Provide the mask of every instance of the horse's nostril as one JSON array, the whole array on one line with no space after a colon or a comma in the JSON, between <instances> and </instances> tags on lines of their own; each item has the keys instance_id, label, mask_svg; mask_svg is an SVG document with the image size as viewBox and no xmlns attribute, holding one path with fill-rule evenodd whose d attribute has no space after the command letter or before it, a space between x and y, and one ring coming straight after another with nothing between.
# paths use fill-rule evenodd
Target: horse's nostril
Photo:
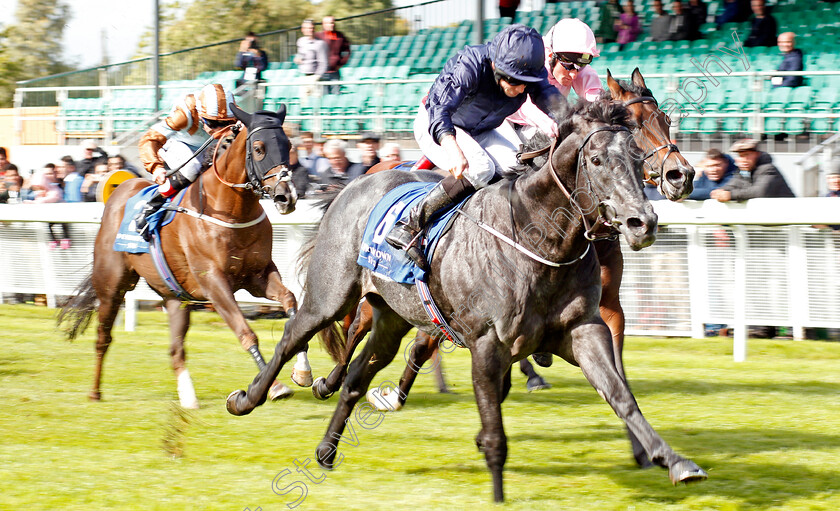
<instances>
[{"instance_id":1,"label":"horse's nostril","mask_svg":"<svg viewBox=\"0 0 840 511\"><path fill-rule=\"evenodd\" d=\"M633 229L637 229L642 227L644 226L644 222L640 219L635 217L632 217L627 220L627 224L629 228Z\"/></svg>"},{"instance_id":2,"label":"horse's nostril","mask_svg":"<svg viewBox=\"0 0 840 511\"><path fill-rule=\"evenodd\" d=\"M275 198L275 202L287 203L289 202L287 197L284 195L276 195Z\"/></svg>"},{"instance_id":3,"label":"horse's nostril","mask_svg":"<svg viewBox=\"0 0 840 511\"><path fill-rule=\"evenodd\" d=\"M684 174L678 170L674 169L669 171L665 173L665 178L668 182L677 183L681 182L684 178Z\"/></svg>"}]
</instances>

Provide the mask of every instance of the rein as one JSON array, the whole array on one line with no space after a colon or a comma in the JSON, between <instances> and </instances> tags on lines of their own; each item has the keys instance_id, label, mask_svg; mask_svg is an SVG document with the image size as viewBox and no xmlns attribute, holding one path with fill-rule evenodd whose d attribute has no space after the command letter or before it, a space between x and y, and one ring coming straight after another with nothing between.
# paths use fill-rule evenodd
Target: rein
<instances>
[{"instance_id":1,"label":"rein","mask_svg":"<svg viewBox=\"0 0 840 511\"><path fill-rule=\"evenodd\" d=\"M592 241L603 239L616 239L615 233L597 235L593 232L598 226L603 225L609 228L612 226L603 218L600 212L595 224L591 225L587 217L578 203L573 197L572 194L559 178L553 163L553 157L558 145L556 137L550 146L549 163L549 167L550 173L555 182L563 193L578 210L585 227L584 236L587 240ZM577 162L578 176L582 168L585 172L587 167L583 164L582 157L583 149L593 135L599 132L609 131L611 132L630 131L626 126L620 126L608 125L596 128L589 132L580 145L578 149ZM591 181L587 175L587 181L591 191L597 196L591 188Z\"/></svg>"}]
</instances>

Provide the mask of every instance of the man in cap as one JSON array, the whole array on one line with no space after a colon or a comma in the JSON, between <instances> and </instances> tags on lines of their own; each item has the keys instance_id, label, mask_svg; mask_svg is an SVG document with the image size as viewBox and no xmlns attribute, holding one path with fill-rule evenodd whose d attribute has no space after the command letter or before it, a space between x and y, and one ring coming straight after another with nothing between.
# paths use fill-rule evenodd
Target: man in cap
<instances>
[{"instance_id":1,"label":"man in cap","mask_svg":"<svg viewBox=\"0 0 840 511\"><path fill-rule=\"evenodd\" d=\"M356 146L360 152L361 166L363 169L363 173L365 173L373 166L379 163L380 159L378 155L378 151L380 144L380 140L379 136L372 132L364 132Z\"/></svg>"},{"instance_id":2,"label":"man in cap","mask_svg":"<svg viewBox=\"0 0 840 511\"><path fill-rule=\"evenodd\" d=\"M751 139L742 139L735 142L731 147L729 152L735 154L735 163L741 171L722 187L711 191L710 196L720 202L739 201L755 198L778 198L795 196L778 169L774 166L770 155L757 149L758 141Z\"/></svg>"}]
</instances>

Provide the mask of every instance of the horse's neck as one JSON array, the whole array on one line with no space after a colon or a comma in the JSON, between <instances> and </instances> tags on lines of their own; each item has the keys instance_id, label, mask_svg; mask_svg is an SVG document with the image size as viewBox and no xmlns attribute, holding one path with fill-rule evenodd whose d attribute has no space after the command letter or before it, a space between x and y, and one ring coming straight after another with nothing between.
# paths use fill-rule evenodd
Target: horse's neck
<instances>
[{"instance_id":1,"label":"horse's neck","mask_svg":"<svg viewBox=\"0 0 840 511\"><path fill-rule=\"evenodd\" d=\"M247 182L245 168L244 143L235 140L218 159L214 159L214 164L203 173L203 199L207 213L219 217L226 217L233 221L252 220L258 208L261 208L258 197L248 189L230 187L231 184L242 184Z\"/></svg>"},{"instance_id":2,"label":"horse's neck","mask_svg":"<svg viewBox=\"0 0 840 511\"><path fill-rule=\"evenodd\" d=\"M550 172L556 172L568 191L574 195L574 186L577 167L577 137L572 136L567 138L555 151L561 155L553 170L548 162L537 172L517 180L514 185L517 199L513 205L518 232L526 243L530 244L557 262L579 255L575 250L587 242L582 235L584 228L579 208L566 195L560 188Z\"/></svg>"}]
</instances>

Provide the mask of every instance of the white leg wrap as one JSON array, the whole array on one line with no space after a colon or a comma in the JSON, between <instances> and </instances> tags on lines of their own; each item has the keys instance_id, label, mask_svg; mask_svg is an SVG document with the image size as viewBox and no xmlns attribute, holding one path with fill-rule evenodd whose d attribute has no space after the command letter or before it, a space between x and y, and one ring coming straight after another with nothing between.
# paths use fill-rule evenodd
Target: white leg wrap
<instances>
[{"instance_id":1,"label":"white leg wrap","mask_svg":"<svg viewBox=\"0 0 840 511\"><path fill-rule=\"evenodd\" d=\"M188 369L184 369L177 377L178 385L178 393L181 406L187 409L199 409L199 404Z\"/></svg>"},{"instance_id":2,"label":"white leg wrap","mask_svg":"<svg viewBox=\"0 0 840 511\"><path fill-rule=\"evenodd\" d=\"M297 371L307 372L311 371L311 367L308 360L307 352L302 351L297 354L297 360L294 366Z\"/></svg>"}]
</instances>

